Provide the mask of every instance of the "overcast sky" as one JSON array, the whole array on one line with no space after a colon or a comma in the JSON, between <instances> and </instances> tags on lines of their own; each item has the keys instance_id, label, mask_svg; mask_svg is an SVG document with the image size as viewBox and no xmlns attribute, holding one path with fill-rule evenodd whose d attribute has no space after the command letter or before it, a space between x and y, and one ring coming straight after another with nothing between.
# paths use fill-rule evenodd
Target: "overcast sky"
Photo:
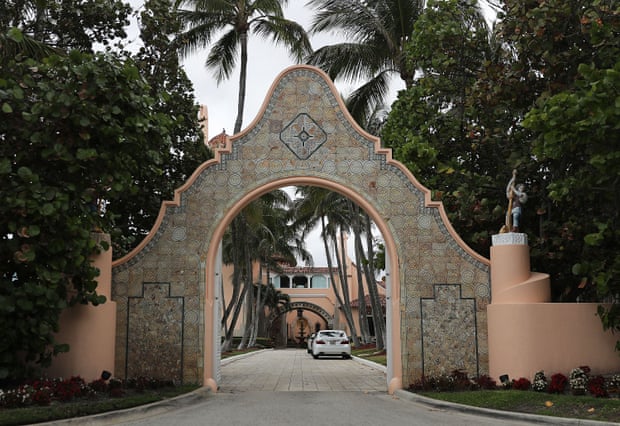
<instances>
[{"instance_id":1,"label":"overcast sky","mask_svg":"<svg viewBox=\"0 0 620 426\"><path fill-rule=\"evenodd\" d=\"M233 131L237 108L239 71L238 63L231 78L217 85L213 73L204 66L209 51L203 50L182 61L186 72L193 84L195 96L198 103L207 106L209 119L208 126L209 139L225 130L230 136ZM280 72L295 63L288 55L284 47L274 45L250 34L248 49L248 68L246 101L242 128L246 128L255 118L267 94L268 90ZM292 0L284 11L285 18L298 22L308 30L312 16L312 10L305 7L306 0ZM317 231L305 242L313 256L315 266L328 266ZM337 35L328 33L311 37L312 49L317 49L322 46L339 42ZM337 90L346 95L356 87L352 84L347 82L336 82ZM394 79L391 101L395 99L397 91L405 85L398 79ZM136 46L139 42L137 29L134 25L129 32ZM129 0L136 10L144 4L144 0Z\"/></svg>"},{"instance_id":2,"label":"overcast sky","mask_svg":"<svg viewBox=\"0 0 620 426\"><path fill-rule=\"evenodd\" d=\"M212 138L225 129L227 134L232 134L236 117L238 95L239 69L238 63L231 78L217 85L213 73L204 66L209 51L203 50L186 59L182 62L188 76L193 83L197 103L208 106L208 137ZM250 34L248 44L248 68L244 117L242 126L243 130L253 121L265 99L268 90L280 72L295 63L288 55L284 47L275 45ZM308 30L312 17L313 10L305 6L307 0L291 0L284 10L284 15L287 19L295 21ZM311 37L312 46L315 50L323 46L340 42L337 34L326 33ZM307 241L308 245L314 247L311 251L314 257L316 266L327 266L321 244L316 243L316 235L312 241ZM393 78L388 105L395 99L398 91L404 88L404 83L398 78ZM358 86L349 82L336 81L336 87L345 96ZM144 0L129 0L135 10L144 5ZM137 30L134 26L130 31L130 38L137 39Z\"/></svg>"},{"instance_id":3,"label":"overcast sky","mask_svg":"<svg viewBox=\"0 0 620 426\"><path fill-rule=\"evenodd\" d=\"M233 131L237 108L239 73L239 68L238 64L232 77L228 80L224 81L218 86L211 70L207 70L204 66L208 52L202 51L183 61L188 76L194 84L195 94L198 102L207 106L209 115L209 139L218 134L224 129L230 135ZM266 96L268 90L280 72L295 63L287 54L284 46L276 46L255 36L250 34L248 44L248 66L246 102L244 112L243 128L247 127L255 118ZM312 10L305 7L306 0L292 0L284 11L286 18L297 22L308 29L312 15ZM312 46L315 50L322 46L339 42L335 34L322 34L311 38ZM352 86L344 82L337 82L338 89L346 95L352 90ZM399 88L397 80L392 94L394 99Z\"/></svg>"}]
</instances>

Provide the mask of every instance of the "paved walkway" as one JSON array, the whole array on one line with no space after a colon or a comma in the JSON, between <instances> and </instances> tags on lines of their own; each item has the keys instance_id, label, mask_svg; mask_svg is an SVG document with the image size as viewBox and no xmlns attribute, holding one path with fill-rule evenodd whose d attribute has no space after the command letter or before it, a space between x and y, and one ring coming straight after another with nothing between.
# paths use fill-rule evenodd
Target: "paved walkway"
<instances>
[{"instance_id":1,"label":"paved walkway","mask_svg":"<svg viewBox=\"0 0 620 426\"><path fill-rule=\"evenodd\" d=\"M270 391L360 391L367 392L374 391L387 392L386 376L384 370L352 360L344 360L340 358L325 358L315 359L303 349L283 349L281 350L267 350L234 359L222 361L222 373L219 392Z\"/></svg>"}]
</instances>

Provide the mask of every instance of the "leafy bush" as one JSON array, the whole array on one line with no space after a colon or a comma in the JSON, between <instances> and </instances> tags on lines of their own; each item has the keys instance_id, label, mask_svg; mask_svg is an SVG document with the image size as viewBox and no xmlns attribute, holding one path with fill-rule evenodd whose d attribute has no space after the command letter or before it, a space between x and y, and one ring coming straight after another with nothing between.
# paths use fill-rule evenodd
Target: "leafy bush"
<instances>
[{"instance_id":1,"label":"leafy bush","mask_svg":"<svg viewBox=\"0 0 620 426\"><path fill-rule=\"evenodd\" d=\"M549 383L548 390L549 393L553 393L560 394L564 393L566 386L568 381L566 376L560 373L557 373L551 376L551 382Z\"/></svg>"},{"instance_id":2,"label":"leafy bush","mask_svg":"<svg viewBox=\"0 0 620 426\"><path fill-rule=\"evenodd\" d=\"M455 390L463 391L467 390L471 390L474 388L474 384L472 382L469 378L467 372L459 369L455 369L457 370L453 370L450 376L453 378Z\"/></svg>"},{"instance_id":3,"label":"leafy bush","mask_svg":"<svg viewBox=\"0 0 620 426\"><path fill-rule=\"evenodd\" d=\"M520 378L512 381L512 388L516 390L529 390L531 386L531 382L526 378L522 377Z\"/></svg>"},{"instance_id":4,"label":"leafy bush","mask_svg":"<svg viewBox=\"0 0 620 426\"><path fill-rule=\"evenodd\" d=\"M107 381L103 379L98 379L86 384L82 377L77 376L67 379L43 379L33 380L6 390L0 389L0 408L17 408L35 405L50 405L53 401L64 402L69 402L79 398L93 399L98 396L123 397L128 388L139 392L145 389L152 389L171 388L175 386L172 380L164 380L142 377L124 380L112 378Z\"/></svg>"},{"instance_id":5,"label":"leafy bush","mask_svg":"<svg viewBox=\"0 0 620 426\"><path fill-rule=\"evenodd\" d=\"M546 377L543 371L539 371L535 373L534 380L532 384L532 389L535 391L540 392L544 392L547 390L547 386L548 386Z\"/></svg>"},{"instance_id":6,"label":"leafy bush","mask_svg":"<svg viewBox=\"0 0 620 426\"><path fill-rule=\"evenodd\" d=\"M495 380L486 375L480 375L475 381L478 386L482 389L489 390L493 390L497 388L497 385Z\"/></svg>"},{"instance_id":7,"label":"leafy bush","mask_svg":"<svg viewBox=\"0 0 620 426\"><path fill-rule=\"evenodd\" d=\"M605 398L609 397L604 377L600 375L590 378L587 385L587 389L590 394L596 397Z\"/></svg>"}]
</instances>

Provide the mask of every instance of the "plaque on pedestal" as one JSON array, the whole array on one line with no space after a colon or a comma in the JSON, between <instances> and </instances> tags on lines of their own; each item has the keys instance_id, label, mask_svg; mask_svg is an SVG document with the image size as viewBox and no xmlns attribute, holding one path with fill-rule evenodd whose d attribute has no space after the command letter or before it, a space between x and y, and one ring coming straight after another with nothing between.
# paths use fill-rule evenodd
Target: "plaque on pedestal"
<instances>
[{"instance_id":1,"label":"plaque on pedestal","mask_svg":"<svg viewBox=\"0 0 620 426\"><path fill-rule=\"evenodd\" d=\"M492 246L507 245L528 245L528 241L527 234L523 233L507 232L509 233L496 234L492 236Z\"/></svg>"}]
</instances>

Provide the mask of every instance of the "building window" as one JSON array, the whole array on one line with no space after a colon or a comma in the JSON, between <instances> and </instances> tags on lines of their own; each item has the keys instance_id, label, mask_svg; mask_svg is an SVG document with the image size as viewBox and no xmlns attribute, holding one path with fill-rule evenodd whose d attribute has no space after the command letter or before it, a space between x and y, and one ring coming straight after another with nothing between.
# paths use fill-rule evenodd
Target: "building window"
<instances>
[{"instance_id":1,"label":"building window","mask_svg":"<svg viewBox=\"0 0 620 426\"><path fill-rule=\"evenodd\" d=\"M322 289L324 289L328 288L328 282L326 277L321 275L316 275L311 277L311 288Z\"/></svg>"},{"instance_id":2,"label":"building window","mask_svg":"<svg viewBox=\"0 0 620 426\"><path fill-rule=\"evenodd\" d=\"M293 287L296 288L308 288L308 278L305 276L294 276L293 279Z\"/></svg>"},{"instance_id":3,"label":"building window","mask_svg":"<svg viewBox=\"0 0 620 426\"><path fill-rule=\"evenodd\" d=\"M290 281L288 276L276 276L271 279L274 288L290 288Z\"/></svg>"}]
</instances>

